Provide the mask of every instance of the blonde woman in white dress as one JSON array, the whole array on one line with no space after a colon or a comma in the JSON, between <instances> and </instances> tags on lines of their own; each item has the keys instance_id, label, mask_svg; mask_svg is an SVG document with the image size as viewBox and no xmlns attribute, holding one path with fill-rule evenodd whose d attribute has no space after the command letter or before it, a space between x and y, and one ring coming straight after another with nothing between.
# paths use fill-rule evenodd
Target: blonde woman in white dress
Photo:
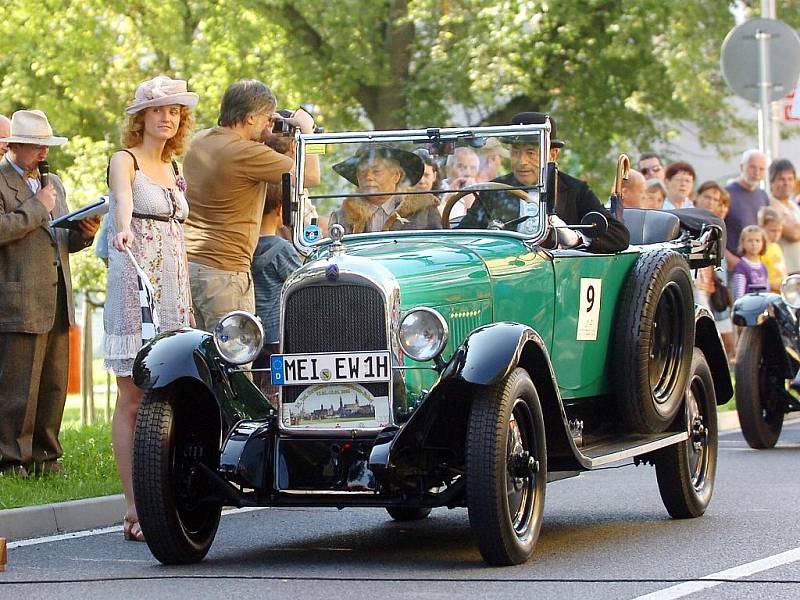
<instances>
[{"instance_id":1,"label":"blonde woman in white dress","mask_svg":"<svg viewBox=\"0 0 800 600\"><path fill-rule=\"evenodd\" d=\"M185 184L173 157L182 153L193 122L191 110L198 101L198 95L187 91L186 82L160 76L138 85L133 103L127 108L128 122L123 133L123 150L115 153L110 160L109 183L111 193L108 279L104 317L105 333L104 346L105 366L116 374L118 394L112 425L113 448L127 505L123 526L125 540L144 541L134 502L132 478L133 434L143 391L135 386L132 379L132 368L135 357L142 344L142 320L135 267L129 252L147 275L155 291L154 298L161 332L191 325L191 300L182 224L188 214L188 206L184 196Z\"/></svg>"}]
</instances>

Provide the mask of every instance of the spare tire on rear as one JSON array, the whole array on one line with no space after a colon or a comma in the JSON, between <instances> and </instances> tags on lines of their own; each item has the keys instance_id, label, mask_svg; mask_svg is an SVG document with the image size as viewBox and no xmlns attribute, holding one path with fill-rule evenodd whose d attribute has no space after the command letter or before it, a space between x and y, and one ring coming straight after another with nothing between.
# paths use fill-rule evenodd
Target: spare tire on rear
<instances>
[{"instance_id":1,"label":"spare tire on rear","mask_svg":"<svg viewBox=\"0 0 800 600\"><path fill-rule=\"evenodd\" d=\"M616 393L619 413L628 428L638 433L659 433L667 429L681 408L690 371L694 341L694 309L693 288L687 261L683 256L669 249L659 249L642 253L629 274L619 300L611 369L615 373Z\"/></svg>"}]
</instances>

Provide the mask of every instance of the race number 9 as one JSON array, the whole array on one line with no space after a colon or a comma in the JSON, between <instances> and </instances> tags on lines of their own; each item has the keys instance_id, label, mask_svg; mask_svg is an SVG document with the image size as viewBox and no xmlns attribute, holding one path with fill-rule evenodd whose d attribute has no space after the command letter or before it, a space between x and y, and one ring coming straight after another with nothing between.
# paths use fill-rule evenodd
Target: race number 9
<instances>
[{"instance_id":1,"label":"race number 9","mask_svg":"<svg viewBox=\"0 0 800 600\"><path fill-rule=\"evenodd\" d=\"M586 312L591 312L594 306L595 292L594 285L589 285L586 289L586 302L588 306L585 308Z\"/></svg>"},{"instance_id":2,"label":"race number 9","mask_svg":"<svg viewBox=\"0 0 800 600\"><path fill-rule=\"evenodd\" d=\"M597 339L597 335L599 323L601 301L602 283L602 279L590 278L582 278L580 281L580 298L576 340L581 341L593 341Z\"/></svg>"}]
</instances>

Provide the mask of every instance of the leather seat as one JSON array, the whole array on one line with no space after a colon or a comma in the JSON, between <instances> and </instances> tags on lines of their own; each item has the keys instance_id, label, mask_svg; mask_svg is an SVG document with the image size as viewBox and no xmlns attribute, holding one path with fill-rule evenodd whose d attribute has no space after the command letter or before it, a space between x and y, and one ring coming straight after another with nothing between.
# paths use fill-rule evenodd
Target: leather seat
<instances>
[{"instance_id":1,"label":"leather seat","mask_svg":"<svg viewBox=\"0 0 800 600\"><path fill-rule=\"evenodd\" d=\"M664 211L649 209L626 208L623 212L624 222L630 233L630 245L644 245L670 241L680 237L680 219L674 214Z\"/></svg>"}]
</instances>

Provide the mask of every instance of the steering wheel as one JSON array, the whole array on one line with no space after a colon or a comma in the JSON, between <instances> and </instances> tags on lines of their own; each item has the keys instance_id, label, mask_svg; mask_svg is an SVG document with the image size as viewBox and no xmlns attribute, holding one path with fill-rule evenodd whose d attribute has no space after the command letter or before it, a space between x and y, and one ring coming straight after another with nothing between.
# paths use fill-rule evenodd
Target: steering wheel
<instances>
[{"instance_id":1,"label":"steering wheel","mask_svg":"<svg viewBox=\"0 0 800 600\"><path fill-rule=\"evenodd\" d=\"M514 187L504 183L496 182L484 182L465 187L454 194L447 200L442 213L442 229L450 229L450 214L454 205L465 196L472 194L476 195L476 201L480 201L480 192L492 190L505 190L523 200L530 203L531 199L525 191L517 189L510 189ZM493 219L493 214L488 214L490 223ZM488 213L487 202L484 206Z\"/></svg>"}]
</instances>

